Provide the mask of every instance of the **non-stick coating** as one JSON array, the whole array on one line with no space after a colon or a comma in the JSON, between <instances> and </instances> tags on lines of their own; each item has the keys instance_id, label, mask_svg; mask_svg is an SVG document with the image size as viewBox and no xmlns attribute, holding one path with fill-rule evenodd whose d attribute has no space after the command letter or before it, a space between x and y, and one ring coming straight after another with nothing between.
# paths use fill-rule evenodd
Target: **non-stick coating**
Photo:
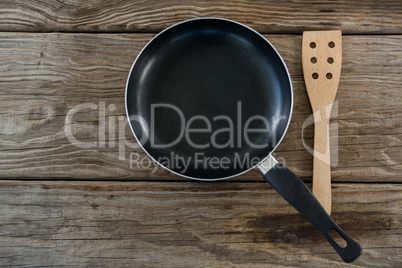
<instances>
[{"instance_id":1,"label":"non-stick coating","mask_svg":"<svg viewBox=\"0 0 402 268\"><path fill-rule=\"evenodd\" d=\"M251 29L233 21L209 18L186 21L169 28L157 36L145 47L136 60L129 75L126 91L126 107L132 129L143 148L152 158L172 171L181 175L197 179L216 179L230 177L248 170L267 157L280 141L286 131L292 110L292 88L288 72L280 56L267 40ZM179 114L179 110L183 113L185 125L193 116L200 115L206 118L193 120L190 127L206 129L205 119L211 121L211 129L205 133L188 133L191 142L205 148L194 148L184 136L178 143L167 148L158 148L150 142L152 137L155 145L167 144L175 140L182 132L183 119ZM263 128L267 131L247 133L247 141L243 129L246 121L256 115L264 117L269 123L268 128L262 120L254 119L248 128ZM231 135L228 130L214 134L214 140L219 146L213 146L211 139L214 132L230 127L234 130ZM211 164L207 158L223 160L223 165ZM154 119L152 123L151 113L154 109ZM181 161L190 161L187 167ZM232 124L228 123L228 118L232 119ZM214 120L217 116L221 116L219 120Z\"/></svg>"}]
</instances>

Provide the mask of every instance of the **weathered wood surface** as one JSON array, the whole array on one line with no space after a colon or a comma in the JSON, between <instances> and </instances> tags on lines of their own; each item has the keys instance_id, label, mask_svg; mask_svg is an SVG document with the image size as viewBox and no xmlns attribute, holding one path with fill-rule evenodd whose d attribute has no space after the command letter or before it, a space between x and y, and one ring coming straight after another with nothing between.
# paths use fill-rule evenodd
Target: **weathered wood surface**
<instances>
[{"instance_id":1,"label":"weathered wood surface","mask_svg":"<svg viewBox=\"0 0 402 268\"><path fill-rule=\"evenodd\" d=\"M265 183L255 183L141 182L43 182L0 181L0 265L25 265L48 266L62 265L71 266L84 266L187 267L191 266L212 267L266 267L270 265L279 266L329 267L352 266L343 263L334 251L313 227ZM364 250L362 256L352 265L362 267L400 267L402 260L402 230L400 224L402 220L402 186L393 184L335 184L333 196L333 217L344 230L361 244Z\"/></svg>"},{"instance_id":2,"label":"weathered wood surface","mask_svg":"<svg viewBox=\"0 0 402 268\"><path fill-rule=\"evenodd\" d=\"M0 266L64 266L209 267L271 267L289 266L322 267L354 266L369 267L402 267L402 234L400 225L402 218L402 184L387 182L402 182L402 156L400 152L402 136L401 72L402 60L402 6L399 0L377 1L330 1L319 3L304 0L280 2L276 1L176 1L92 1L64 0L60 1L2 0L0 6L0 178L17 180L0 180ZM343 66L337 98L337 116L330 121L338 124L338 133L331 133L339 145L332 144L339 154L338 166L332 169L333 189L333 219L364 247L363 255L352 265L344 264L333 250L311 225L266 184L252 181L263 181L256 170L229 181L213 183L175 182L183 179L160 169L153 173L153 167L130 168L129 160L119 160L118 140L125 139L136 145L127 127L120 138L117 123L114 132L107 127L110 119L125 127L124 102L124 87L130 66L140 50L155 33L179 21L206 16L222 17L242 22L263 33L281 33L267 36L285 58L293 79L295 94L294 116L289 131L275 155L308 182L312 175L312 157L302 144L302 124L312 114L303 79L301 64L301 32L307 30L341 30L348 35L343 37ZM106 125L100 120L98 111L81 110L66 125L66 116L75 106L89 103L116 107L106 111ZM78 141L98 143L97 148L77 148L65 136L70 126ZM123 155L127 158L130 152L137 152L145 165L150 161L139 148L125 148ZM313 129L311 124L304 131L306 143L311 147L313 143ZM105 142L100 142L99 129L104 127ZM108 141L112 132L116 137L115 145ZM72 32L68 33L10 33L15 32ZM378 182L383 184L357 184L352 182ZM111 180L89 182L84 180Z\"/></svg>"},{"instance_id":3,"label":"weathered wood surface","mask_svg":"<svg viewBox=\"0 0 402 268\"><path fill-rule=\"evenodd\" d=\"M133 1L127 0L111 1L101 0L89 1L81 0L65 1L1 0L0 5L0 31L52 31L93 32L157 32L168 26L183 20L201 17L222 17L237 20L247 24L264 33L300 33L305 30L323 30L336 29L348 34L375 33L380 34L395 33L402 34L402 7L399 0L378 1L374 0L362 1L348 1L344 0L336 1L314 2L306 0L296 1L289 0L285 1L249 1L245 0L221 1L192 0L188 1L173 0L165 1Z\"/></svg>"},{"instance_id":4,"label":"weathered wood surface","mask_svg":"<svg viewBox=\"0 0 402 268\"><path fill-rule=\"evenodd\" d=\"M119 139L119 132L130 142L136 144L127 126L125 131L118 131L119 117L125 127L124 96L125 83L131 64L140 50L153 35L147 34L44 34L1 33L0 41L0 178L42 178L105 179L162 179L177 180L181 179L160 168L153 174L154 165L148 168L137 168L137 162L130 169L129 152L137 152L146 167L148 159L140 148L132 149L125 147L125 161L119 160L118 140L114 145L108 142L111 132ZM401 182L402 104L400 100L401 92L402 36L343 36L344 48L342 74L337 96L338 104L338 116L330 120L338 125L338 134L331 132L332 137L338 137L339 164L332 169L333 181L354 181ZM276 155L300 176L310 179L312 174L312 156L304 147L302 141L302 128L304 121L312 114L303 79L301 63L301 36L286 35L280 36L267 36L283 56L290 70L294 85L295 105L291 126ZM98 142L97 148L77 148L66 137L66 128L71 127L76 139L82 142L97 142L101 138L98 134L101 123L97 110L86 109L76 113L71 123L65 124L67 115L76 105L90 103L116 107L114 111L106 110L106 140L104 144ZM306 144L313 145L313 129L311 125L304 130ZM260 176L255 170L242 176L238 180L260 180ZM116 120L116 131L109 131L109 120Z\"/></svg>"}]
</instances>

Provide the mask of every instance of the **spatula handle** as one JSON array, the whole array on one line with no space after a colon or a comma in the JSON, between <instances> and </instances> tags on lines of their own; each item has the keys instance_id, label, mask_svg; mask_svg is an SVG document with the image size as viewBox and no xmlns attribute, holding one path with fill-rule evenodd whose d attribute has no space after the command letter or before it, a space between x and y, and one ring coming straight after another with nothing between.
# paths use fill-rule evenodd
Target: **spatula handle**
<instances>
[{"instance_id":1,"label":"spatula handle","mask_svg":"<svg viewBox=\"0 0 402 268\"><path fill-rule=\"evenodd\" d=\"M312 109L314 113L315 125L314 159L313 170L313 193L328 213L331 214L331 186L330 163L329 140L329 121L331 109L334 102L340 78L342 59L342 36L341 31L305 31L303 34L302 57L304 78Z\"/></svg>"},{"instance_id":2,"label":"spatula handle","mask_svg":"<svg viewBox=\"0 0 402 268\"><path fill-rule=\"evenodd\" d=\"M313 182L312 191L315 196L319 201L329 215L331 214L331 180L330 157L329 134L329 120L324 119L322 120L315 120L314 143L313 178ZM319 119L323 118L321 115ZM315 118L319 116L315 116Z\"/></svg>"}]
</instances>

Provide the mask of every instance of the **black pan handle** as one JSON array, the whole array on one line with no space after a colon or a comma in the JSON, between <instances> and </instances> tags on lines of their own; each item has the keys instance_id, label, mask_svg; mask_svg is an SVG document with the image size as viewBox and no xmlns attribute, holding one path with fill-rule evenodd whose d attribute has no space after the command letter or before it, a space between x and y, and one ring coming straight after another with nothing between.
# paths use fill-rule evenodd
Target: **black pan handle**
<instances>
[{"instance_id":1,"label":"black pan handle","mask_svg":"<svg viewBox=\"0 0 402 268\"><path fill-rule=\"evenodd\" d=\"M355 261L362 253L362 249L360 245L346 234L332 219L304 183L294 173L281 163L277 163L276 160L271 157L266 160L271 160L271 165L268 169L260 166L259 168L262 173L265 180L291 205L309 221L327 240L336 251L342 259L345 262L349 263ZM328 233L334 228L347 243L346 247L343 248L338 245Z\"/></svg>"}]
</instances>

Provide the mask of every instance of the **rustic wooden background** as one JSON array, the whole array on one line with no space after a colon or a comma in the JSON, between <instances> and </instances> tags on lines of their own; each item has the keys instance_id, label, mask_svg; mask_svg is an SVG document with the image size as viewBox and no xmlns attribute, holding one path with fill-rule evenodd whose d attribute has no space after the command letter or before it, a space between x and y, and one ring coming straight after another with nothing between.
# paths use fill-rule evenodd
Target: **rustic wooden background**
<instances>
[{"instance_id":1,"label":"rustic wooden background","mask_svg":"<svg viewBox=\"0 0 402 268\"><path fill-rule=\"evenodd\" d=\"M130 160L119 160L119 147L107 140L114 135L119 139L119 130L106 131L106 142L94 148L79 148L71 144L64 133L70 127L79 141L100 142L99 128L103 126L97 110L77 113L72 122L66 122L66 114L78 104L115 105L116 110L106 112L107 124L113 119L124 127L124 86L131 64L143 46L158 32L166 27L185 19L210 16L233 19L252 27L265 35L284 57L293 79L295 104L291 126L276 155L309 184L312 174L312 157L302 145L302 124L312 114L302 75L301 56L301 35L304 30L338 29L343 31L343 67L337 98L338 102L337 115L332 121L338 125L338 135L332 137L338 140L339 162L333 170L333 219L364 247L363 256L350 266L402 267L402 155L401 151L402 129L402 5L400 1L326 1L318 4L307 1L230 1L180 0L159 1L1 0L0 6L0 266L75 266L202 267L331 266L346 266L316 230L263 181L256 170L225 182L203 183L185 180L160 169L130 167ZM311 125L304 130L305 140L311 146L313 142L313 129ZM142 150L126 148L125 156L134 151L146 159ZM128 142L134 143L127 126L124 132Z\"/></svg>"}]
</instances>

